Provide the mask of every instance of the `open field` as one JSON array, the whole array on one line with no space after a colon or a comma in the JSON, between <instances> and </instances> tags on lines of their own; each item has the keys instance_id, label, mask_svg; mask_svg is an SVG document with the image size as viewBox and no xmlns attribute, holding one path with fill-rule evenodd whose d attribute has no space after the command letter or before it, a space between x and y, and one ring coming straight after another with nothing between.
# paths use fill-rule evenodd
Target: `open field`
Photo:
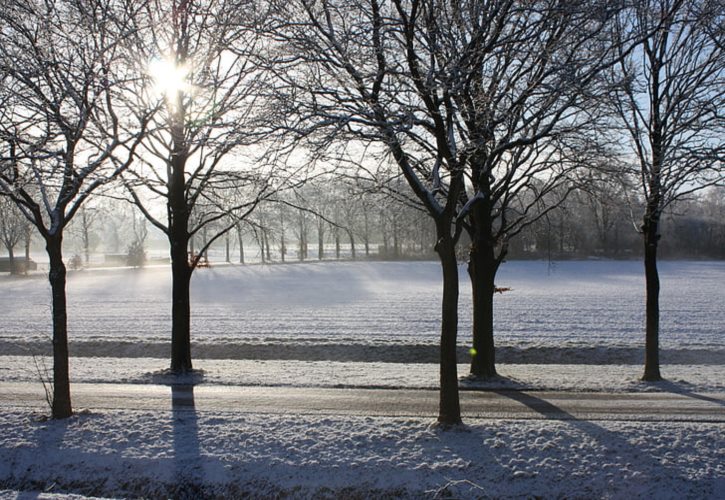
<instances>
[{"instance_id":1,"label":"open field","mask_svg":"<svg viewBox=\"0 0 725 500\"><path fill-rule=\"evenodd\" d=\"M263 266L231 266L197 270L192 281L192 331L196 357L214 359L316 359L352 361L434 362L439 323L440 273L435 262L330 262ZM504 263L497 284L513 290L496 296L496 334L503 362L518 362L637 363L643 340L643 278L639 261L582 261L551 264L537 261ZM170 269L164 267L140 270L124 269L71 272L68 280L69 326L72 352L82 356L165 357L170 329ZM661 337L664 363L694 363L723 363L725 331L725 262L662 262ZM0 302L4 311L0 321L0 353L19 355L46 350L50 333L50 293L45 277L40 273L30 278L0 277ZM459 343L463 354L470 343L470 303L466 270L461 266L461 294ZM557 350L568 349L564 359L557 359ZM528 358L518 353L523 349L530 350Z\"/></svg>"},{"instance_id":2,"label":"open field","mask_svg":"<svg viewBox=\"0 0 725 500\"><path fill-rule=\"evenodd\" d=\"M515 400L556 413L557 408L535 396L541 390L628 392L621 397L650 401L643 392L668 392L713 408L717 421L651 421L617 417L598 421L577 417L551 420L547 413L534 420L480 419L464 412L465 428L445 432L431 425L431 418L350 415L332 410L307 414L216 408L212 405L176 404L173 387L165 409L98 407L61 422L47 421L39 411L11 404L0 407L0 498L28 498L18 491L32 492L32 498L77 498L83 496L174 498L224 497L281 498L482 498L599 498L718 499L725 488L723 409L725 405L725 262L665 262L661 264L663 373L670 381L657 384L639 383L643 338L643 279L639 262L588 262L510 262L503 266L497 285L514 289L496 297L496 325L503 379L482 388L490 390L509 389ZM193 280L193 354L204 374L194 379L212 393L222 385L253 386L264 394L266 386L293 386L310 393L356 387L431 389L437 384L436 350L440 285L436 263L341 262L247 267L230 266L199 270ZM170 269L84 271L71 273L68 283L72 378L74 382L153 384L169 383L158 371L166 367L170 325ZM0 383L39 383L32 355L49 353L49 288L43 275L26 278L0 277ZM459 374L465 375L470 323L468 284L462 267ZM317 409L314 399L304 404Z\"/></svg>"}]
</instances>

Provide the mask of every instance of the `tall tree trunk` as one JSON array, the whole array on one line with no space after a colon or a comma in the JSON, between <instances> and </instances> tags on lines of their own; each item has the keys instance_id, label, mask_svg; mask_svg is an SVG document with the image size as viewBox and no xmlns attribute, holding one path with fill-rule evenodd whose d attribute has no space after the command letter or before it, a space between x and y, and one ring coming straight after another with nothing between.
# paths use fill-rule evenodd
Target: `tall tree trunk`
<instances>
[{"instance_id":1,"label":"tall tree trunk","mask_svg":"<svg viewBox=\"0 0 725 500\"><path fill-rule=\"evenodd\" d=\"M69 359L67 322L66 285L66 268L62 258L62 235L46 236L46 248L49 258L49 281L51 286L52 298L53 348L53 387L52 418L57 419L69 418L72 414L69 374Z\"/></svg>"},{"instance_id":2,"label":"tall tree trunk","mask_svg":"<svg viewBox=\"0 0 725 500\"><path fill-rule=\"evenodd\" d=\"M185 241L171 241L172 292L172 322L171 371L175 373L185 373L192 370L190 327L190 317L191 313L190 302L190 281L192 273L188 260Z\"/></svg>"},{"instance_id":3,"label":"tall tree trunk","mask_svg":"<svg viewBox=\"0 0 725 500\"><path fill-rule=\"evenodd\" d=\"M168 202L167 206L169 223L167 235L170 243L170 253L172 273L172 312L171 371L175 373L185 373L192 370L190 339L190 296L189 292L192 269L188 252L193 242L193 237L189 233L189 220L192 208L187 203L185 183L185 164L188 157L188 152L183 141L183 128L176 126L171 128L174 141L174 151L171 162L171 175L168 182ZM182 109L181 102L177 106ZM193 246L190 254L193 256Z\"/></svg>"},{"instance_id":4,"label":"tall tree trunk","mask_svg":"<svg viewBox=\"0 0 725 500\"><path fill-rule=\"evenodd\" d=\"M659 236L658 231L658 217L649 209L643 225L645 278L646 288L646 337L644 374L641 380L648 381L657 381L662 380L659 363L659 297L660 285L657 264L657 252Z\"/></svg>"},{"instance_id":5,"label":"tall tree trunk","mask_svg":"<svg viewBox=\"0 0 725 500\"><path fill-rule=\"evenodd\" d=\"M456 350L458 318L458 304L459 286L458 269L455 251L455 244L449 233L451 225L439 222L438 234L439 238L436 249L442 267L443 281L442 314L440 346L440 394L438 422L444 425L455 425L461 423L461 417L458 384Z\"/></svg>"},{"instance_id":6,"label":"tall tree trunk","mask_svg":"<svg viewBox=\"0 0 725 500\"><path fill-rule=\"evenodd\" d=\"M489 378L497 376L495 364L495 351L493 321L493 298L495 291L495 278L500 261L495 258L495 250L491 242L480 237L472 243L469 255L468 271L471 282L472 292L473 326L472 324L473 349L470 373L475 377Z\"/></svg>"},{"instance_id":7,"label":"tall tree trunk","mask_svg":"<svg viewBox=\"0 0 725 500\"><path fill-rule=\"evenodd\" d=\"M228 264L229 263L231 262L230 255L230 239L228 231L225 235L225 260Z\"/></svg>"}]
</instances>

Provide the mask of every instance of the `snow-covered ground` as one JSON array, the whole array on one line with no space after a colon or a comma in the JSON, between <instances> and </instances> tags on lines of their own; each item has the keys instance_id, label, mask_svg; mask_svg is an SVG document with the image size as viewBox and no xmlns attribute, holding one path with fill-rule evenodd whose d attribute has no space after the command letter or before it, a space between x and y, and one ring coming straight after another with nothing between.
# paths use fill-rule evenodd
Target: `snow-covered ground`
<instances>
[{"instance_id":1,"label":"snow-covered ground","mask_svg":"<svg viewBox=\"0 0 725 500\"><path fill-rule=\"evenodd\" d=\"M723 424L562 421L472 421L461 431L441 431L422 419L369 417L329 417L188 412L105 411L79 415L64 422L39 421L36 416L16 411L3 413L0 422L0 479L13 475L13 489L63 491L97 496L169 498L239 497L266 498L570 498L717 499L725 489Z\"/></svg>"},{"instance_id":2,"label":"snow-covered ground","mask_svg":"<svg viewBox=\"0 0 725 500\"><path fill-rule=\"evenodd\" d=\"M239 414L233 412L100 410L80 414L65 422L48 421L26 410L4 407L0 413L0 491L0 498L17 498L17 490L40 492L118 497L287 496L295 498L413 497L721 498L725 487L725 423L466 420L466 429L445 433L423 419L406 418ZM192 281L194 358L206 384L434 388L438 377L435 365L441 279L437 263L341 262L239 267L221 266L197 271ZM510 262L503 265L497 284L514 289L496 297L496 328L503 379L492 387L561 390L614 391L671 390L673 386L685 392L725 393L725 262L665 262L661 263L663 373L672 384L661 386L640 383L643 336L643 281L640 262ZM95 270L70 273L68 285L72 380L76 382L158 383L158 371L166 367L170 324L170 272L163 267L143 270ZM24 278L0 277L0 381L38 381L35 362L49 352L50 296L45 275ZM470 344L470 301L463 267L459 345L464 356ZM462 355L459 374L468 372Z\"/></svg>"},{"instance_id":3,"label":"snow-covered ground","mask_svg":"<svg viewBox=\"0 0 725 500\"><path fill-rule=\"evenodd\" d=\"M292 346L323 346L330 359L355 360L355 356L382 356L391 349L403 359L378 359L383 361L434 362L439 331L440 271L436 262L331 262L262 266L231 266L197 270L192 280L192 329L197 357L244 359L244 350L264 345L288 349ZM628 350L642 348L644 287L641 263L634 261L521 262L503 264L496 284L513 290L496 296L495 330L501 350L528 348L584 349L599 346L627 355ZM70 273L68 283L70 339L84 355L141 356L166 357L170 328L170 272L168 266L142 270L90 270ZM723 349L725 317L725 262L662 262L661 267L662 293L661 302L662 346L666 352L693 348L705 352ZM0 277L0 302L2 306L0 345L5 353L22 354L49 345L50 292L44 274L27 278ZM461 268L460 346L470 346L470 290L465 269Z\"/></svg>"},{"instance_id":4,"label":"snow-covered ground","mask_svg":"<svg viewBox=\"0 0 725 500\"><path fill-rule=\"evenodd\" d=\"M431 363L399 363L275 360L227 360L199 359L194 366L204 372L200 379L205 384L232 385L311 387L332 387L409 388L432 389L437 387L438 365ZM485 383L462 380L462 386L495 389L549 390L599 392L639 392L664 390L656 384L641 383L642 367L638 364L599 365L581 364L498 364L499 379ZM170 382L161 372L168 367L168 360L156 358L71 358L72 382L144 384ZM725 365L677 365L662 365L662 372L667 381L667 389L676 384L681 390L706 392L725 392ZM39 373L52 366L50 359L21 356L3 356L0 368L0 381L19 382L40 382ZM462 377L468 374L469 365L459 364L458 371Z\"/></svg>"}]
</instances>

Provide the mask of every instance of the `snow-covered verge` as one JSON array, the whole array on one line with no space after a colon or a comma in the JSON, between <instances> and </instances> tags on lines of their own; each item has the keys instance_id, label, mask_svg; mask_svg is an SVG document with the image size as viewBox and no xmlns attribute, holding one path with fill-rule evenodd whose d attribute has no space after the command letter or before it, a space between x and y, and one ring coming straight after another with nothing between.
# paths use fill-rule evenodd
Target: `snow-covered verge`
<instances>
[{"instance_id":1,"label":"snow-covered verge","mask_svg":"<svg viewBox=\"0 0 725 500\"><path fill-rule=\"evenodd\" d=\"M182 411L171 412L109 411L80 414L66 421L46 421L22 411L4 411L0 417L0 489L61 492L110 497L195 498L206 497L379 498L383 497L528 498L718 498L725 489L725 464L722 459L725 429L723 424L560 421L471 421L461 430L443 431L420 419L243 414Z\"/></svg>"},{"instance_id":2,"label":"snow-covered verge","mask_svg":"<svg viewBox=\"0 0 725 500\"><path fill-rule=\"evenodd\" d=\"M347 362L283 360L224 360L200 359L195 362L196 368L203 371L203 377L195 382L218 385L284 386L299 387L341 387L436 388L439 375L437 363L413 363ZM725 392L725 365L662 365L662 372L667 381L664 385L640 382L643 368L639 365L529 364L498 364L499 379L483 384L462 380L462 387L473 387L537 390L635 392L679 389L694 392ZM168 383L173 381L160 379L159 373L168 367L168 360L153 358L70 358L72 382L145 384L150 383ZM22 356L1 356L0 381L17 382L40 382L39 368L52 366L51 359ZM461 363L458 368L459 375L464 379L470 367Z\"/></svg>"}]
</instances>

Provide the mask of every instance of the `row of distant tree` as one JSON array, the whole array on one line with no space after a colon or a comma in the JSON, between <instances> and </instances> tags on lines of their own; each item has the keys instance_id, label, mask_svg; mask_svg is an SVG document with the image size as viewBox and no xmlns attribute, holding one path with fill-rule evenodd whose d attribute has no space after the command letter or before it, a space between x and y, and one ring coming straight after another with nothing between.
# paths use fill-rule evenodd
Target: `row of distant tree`
<instances>
[{"instance_id":1,"label":"row of distant tree","mask_svg":"<svg viewBox=\"0 0 725 500\"><path fill-rule=\"evenodd\" d=\"M237 225L211 248L210 260L244 264L251 262L265 263L339 259L434 259L435 229L424 213L415 207L399 204L395 211L381 201L397 202L386 194L370 192L350 198L348 190L328 190L323 194L312 182L298 190L307 194L293 197L301 204L295 208L279 203L264 203L246 220ZM632 204L623 193L609 191L575 191L559 206L511 240L507 259L564 259L597 257L618 259L639 258L642 253L641 237L636 226L636 215L644 210L640 205ZM150 234L145 219L133 205L117 200L99 199L70 224L65 246L75 258L71 267L76 268L98 265L125 265L142 267L161 241ZM664 258L725 259L725 188L712 188L689 200L681 201L665 214L662 224L666 238L662 240L660 251ZM32 226L9 200L0 199L0 239L10 260L17 254L29 259L34 234ZM197 244L192 238L189 251L206 246L203 231ZM466 241L459 246L459 260L466 260ZM11 262L7 269L22 273L25 269L20 261L14 268ZM97 256L105 256L106 261L99 261ZM306 203L311 198L316 204Z\"/></svg>"},{"instance_id":2,"label":"row of distant tree","mask_svg":"<svg viewBox=\"0 0 725 500\"><path fill-rule=\"evenodd\" d=\"M431 242L442 269L439 422L460 423L456 353L458 322L458 262L465 254L473 292L473 376L496 376L493 317L496 272L505 258L527 252L567 253L628 252L631 234L621 226L630 224L639 234L646 279L645 380L659 380L659 285L657 258L666 217L698 193L723 184L725 86L722 2L707 0L560 1L556 0L269 0L5 0L0 17L0 197L10 200L41 238L48 255L53 307L54 385L53 416L66 417L72 413L69 386L63 241L71 227L80 225L84 248L89 248L98 196L130 202L143 215L126 250L141 254L149 226L167 237L172 277L171 371L182 374L191 370L190 278L209 250L232 234L254 234L266 258L276 236L281 250L297 232L298 258L308 259L314 238L361 249L372 242L371 219L383 248L404 250L406 238Z\"/></svg>"}]
</instances>

